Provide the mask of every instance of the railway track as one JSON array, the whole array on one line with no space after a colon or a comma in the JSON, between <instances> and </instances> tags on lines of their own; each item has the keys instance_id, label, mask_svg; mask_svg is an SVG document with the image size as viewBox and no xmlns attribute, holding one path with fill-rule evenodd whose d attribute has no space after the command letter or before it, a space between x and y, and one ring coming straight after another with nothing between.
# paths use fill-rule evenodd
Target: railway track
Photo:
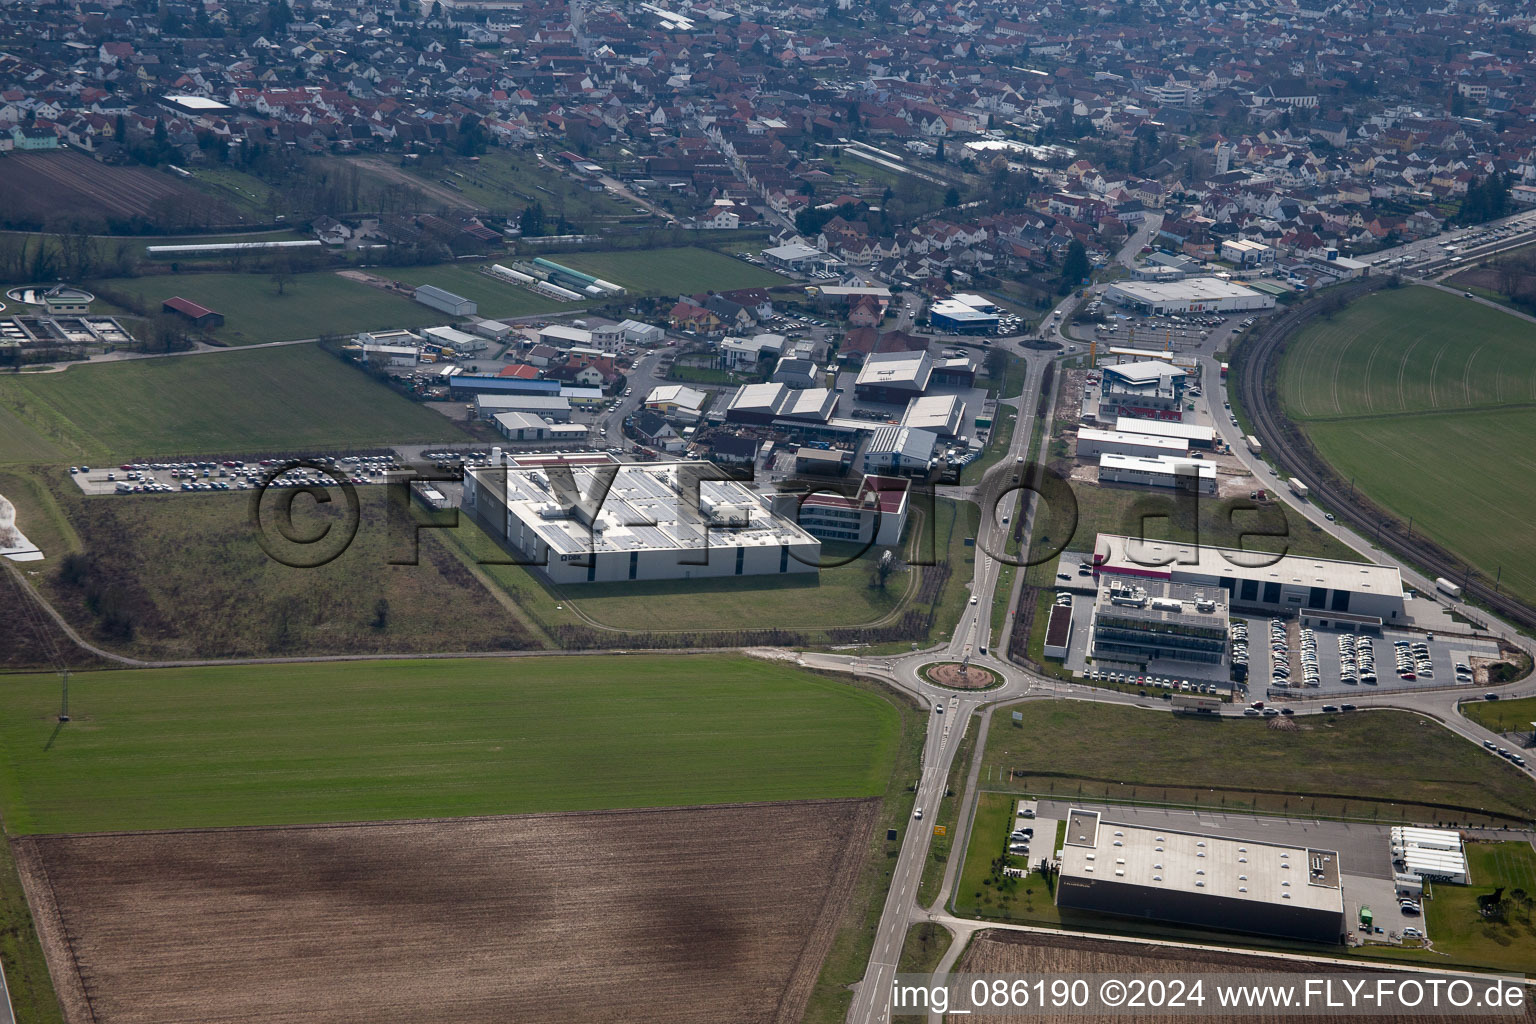
<instances>
[{"instance_id":1,"label":"railway track","mask_svg":"<svg viewBox=\"0 0 1536 1024\"><path fill-rule=\"evenodd\" d=\"M1290 475L1304 478L1314 499L1330 508L1356 531L1430 574L1462 582L1465 600L1480 604L1524 630L1536 629L1536 609L1491 585L1464 562L1428 539L1409 535L1400 521L1353 491L1316 452L1301 430L1280 412L1277 390L1279 360L1291 338L1312 321L1387 285L1387 279L1372 278L1336 287L1271 321L1238 348L1232 359L1238 398L1250 421L1251 430L1278 465Z\"/></svg>"}]
</instances>

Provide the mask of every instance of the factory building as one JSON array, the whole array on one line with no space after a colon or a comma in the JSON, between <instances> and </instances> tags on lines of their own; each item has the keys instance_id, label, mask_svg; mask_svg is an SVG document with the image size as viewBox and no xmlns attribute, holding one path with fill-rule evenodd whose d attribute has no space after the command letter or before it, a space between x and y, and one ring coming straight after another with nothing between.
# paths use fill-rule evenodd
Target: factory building
<instances>
[{"instance_id":1,"label":"factory building","mask_svg":"<svg viewBox=\"0 0 1536 1024\"><path fill-rule=\"evenodd\" d=\"M793 271L807 271L821 268L829 261L840 262L819 249L801 242L794 242L763 250L761 255L770 266Z\"/></svg>"},{"instance_id":2,"label":"factory building","mask_svg":"<svg viewBox=\"0 0 1536 1024\"><path fill-rule=\"evenodd\" d=\"M879 403L905 405L913 398L921 395L928 389L934 368L934 361L927 351L911 352L879 352L869 355L855 380L855 396L861 400Z\"/></svg>"},{"instance_id":3,"label":"factory building","mask_svg":"<svg viewBox=\"0 0 1536 1024\"><path fill-rule=\"evenodd\" d=\"M431 308L459 317L474 315L478 308L476 302L432 285L421 285L414 289L413 296L416 301Z\"/></svg>"},{"instance_id":4,"label":"factory building","mask_svg":"<svg viewBox=\"0 0 1536 1024\"><path fill-rule=\"evenodd\" d=\"M667 418L686 423L695 423L702 418L703 409L708 399L704 392L684 385L659 385L651 391L644 401L645 407Z\"/></svg>"},{"instance_id":5,"label":"factory building","mask_svg":"<svg viewBox=\"0 0 1536 1024\"><path fill-rule=\"evenodd\" d=\"M1214 277L1193 277L1178 281L1159 282L1143 281L1121 281L1108 286L1104 295L1110 301L1152 314L1177 314L1189 312L1233 312L1274 308L1275 302L1273 297L1235 283Z\"/></svg>"},{"instance_id":6,"label":"factory building","mask_svg":"<svg viewBox=\"0 0 1536 1024\"><path fill-rule=\"evenodd\" d=\"M1225 589L1230 607L1259 613L1296 612L1324 627L1369 628L1403 620L1406 616L1401 576L1397 568L1389 566L1133 538L1101 533L1096 538L1093 561L1096 572L1160 580L1200 587Z\"/></svg>"},{"instance_id":7,"label":"factory building","mask_svg":"<svg viewBox=\"0 0 1536 1024\"><path fill-rule=\"evenodd\" d=\"M727 403L725 417L727 422L767 425L779 420L813 424L827 424L836 412L838 401L838 393L828 388L794 390L781 383L742 385Z\"/></svg>"},{"instance_id":8,"label":"factory building","mask_svg":"<svg viewBox=\"0 0 1536 1024\"><path fill-rule=\"evenodd\" d=\"M1072 809L1068 815L1056 893L1057 906L1153 921L1330 944L1340 944L1346 932L1338 852L1122 823L1088 810Z\"/></svg>"},{"instance_id":9,"label":"factory building","mask_svg":"<svg viewBox=\"0 0 1536 1024\"><path fill-rule=\"evenodd\" d=\"M663 328L630 319L626 319L617 324L623 333L624 340L631 345L649 347L661 344L664 340L665 334Z\"/></svg>"},{"instance_id":10,"label":"factory building","mask_svg":"<svg viewBox=\"0 0 1536 1024\"><path fill-rule=\"evenodd\" d=\"M958 295L951 298L938 300L933 303L929 311L930 326L935 330L953 334L993 333L1001 321L995 305L977 296Z\"/></svg>"},{"instance_id":11,"label":"factory building","mask_svg":"<svg viewBox=\"0 0 1536 1024\"><path fill-rule=\"evenodd\" d=\"M1157 419L1149 419L1125 416L1116 418L1113 429L1117 432L1165 437L1185 440L1191 449L1210 449L1214 447L1215 431L1211 426Z\"/></svg>"},{"instance_id":12,"label":"factory building","mask_svg":"<svg viewBox=\"0 0 1536 1024\"><path fill-rule=\"evenodd\" d=\"M1138 662L1167 660L1219 665L1225 662L1228 643L1229 611L1227 593L1219 587L1195 587L1161 580L1101 574L1093 611L1090 646L1094 658Z\"/></svg>"},{"instance_id":13,"label":"factory building","mask_svg":"<svg viewBox=\"0 0 1536 1024\"><path fill-rule=\"evenodd\" d=\"M775 511L822 541L892 547L899 543L907 523L910 482L905 478L865 475L856 495L850 496L829 491L814 491L804 495L784 494L775 498Z\"/></svg>"},{"instance_id":14,"label":"factory building","mask_svg":"<svg viewBox=\"0 0 1536 1024\"><path fill-rule=\"evenodd\" d=\"M1104 430L1081 426L1078 431L1076 453L1079 458L1095 458L1106 453L1151 458L1162 456L1184 457L1188 454L1189 446L1186 440L1149 434Z\"/></svg>"},{"instance_id":15,"label":"factory building","mask_svg":"<svg viewBox=\"0 0 1536 1024\"><path fill-rule=\"evenodd\" d=\"M885 426L875 429L863 454L863 471L867 474L897 473L904 474L926 473L931 467L938 438L932 431L901 426Z\"/></svg>"},{"instance_id":16,"label":"factory building","mask_svg":"<svg viewBox=\"0 0 1536 1024\"><path fill-rule=\"evenodd\" d=\"M1258 242L1240 239L1223 240L1220 246L1219 253L1221 259L1231 263L1240 268L1251 268L1275 261L1275 251L1271 246Z\"/></svg>"},{"instance_id":17,"label":"factory building","mask_svg":"<svg viewBox=\"0 0 1536 1024\"><path fill-rule=\"evenodd\" d=\"M494 421L497 416L506 413L520 413L533 415L553 423L570 422L572 407L569 399L559 394L558 389L551 393L530 393L475 396L476 416L481 420Z\"/></svg>"},{"instance_id":18,"label":"factory building","mask_svg":"<svg viewBox=\"0 0 1536 1024\"><path fill-rule=\"evenodd\" d=\"M1147 457L1106 452L1098 456L1099 483L1113 483L1173 489L1213 496L1219 492L1215 467L1205 461L1168 456Z\"/></svg>"},{"instance_id":19,"label":"factory building","mask_svg":"<svg viewBox=\"0 0 1536 1024\"><path fill-rule=\"evenodd\" d=\"M1188 378L1187 372L1181 368L1159 360L1144 360L1135 362L1102 367L1099 403L1095 418L1097 422L1109 423L1123 417L1182 421L1184 413L1184 393Z\"/></svg>"},{"instance_id":20,"label":"factory building","mask_svg":"<svg viewBox=\"0 0 1536 1024\"><path fill-rule=\"evenodd\" d=\"M621 464L606 460L551 460L539 464L497 465L469 470L464 478L462 507L502 544L558 584L817 573L821 542L796 524L769 511L753 492L724 476L720 468L699 461Z\"/></svg>"},{"instance_id":21,"label":"factory building","mask_svg":"<svg viewBox=\"0 0 1536 1024\"><path fill-rule=\"evenodd\" d=\"M910 400L900 422L901 426L931 431L939 438L947 440L960 436L964 432L965 414L965 404L960 397L952 395L936 395L914 398Z\"/></svg>"}]
</instances>

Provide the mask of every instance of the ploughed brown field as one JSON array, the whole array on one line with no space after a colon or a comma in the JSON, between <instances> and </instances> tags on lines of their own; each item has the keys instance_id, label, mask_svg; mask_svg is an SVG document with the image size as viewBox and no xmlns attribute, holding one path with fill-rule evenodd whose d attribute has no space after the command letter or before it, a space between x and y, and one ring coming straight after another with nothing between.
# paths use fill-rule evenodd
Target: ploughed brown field
<instances>
[{"instance_id":1,"label":"ploughed brown field","mask_svg":"<svg viewBox=\"0 0 1536 1024\"><path fill-rule=\"evenodd\" d=\"M218 1020L250 1022L585 1022L790 1022L799 1020L849 894L879 806L878 800L843 800L371 824L28 837L14 843L58 991L70 1022L169 1024Z\"/></svg>"},{"instance_id":2,"label":"ploughed brown field","mask_svg":"<svg viewBox=\"0 0 1536 1024\"><path fill-rule=\"evenodd\" d=\"M229 205L164 172L141 167L125 167L102 164L79 151L15 152L0 165L0 196L12 221L43 223L56 214L81 215L120 219L139 217L158 222L161 227L235 225L239 214Z\"/></svg>"},{"instance_id":3,"label":"ploughed brown field","mask_svg":"<svg viewBox=\"0 0 1536 1024\"><path fill-rule=\"evenodd\" d=\"M1391 971L1391 966L1353 965L1160 946L1132 941L1103 940L1064 935L989 930L978 933L955 969L957 973L1081 976L1091 974L1188 976L1219 973L1288 974L1316 977L1338 974L1354 974L1375 969ZM1296 1022L1313 1021L1341 1024L1463 1024L1475 1020L1510 1022L1536 1020L1528 1005L1521 1012L1479 1017L1460 1015L1344 1015L1337 1012L1312 1015L1286 1015L1254 1009L1232 1014L1178 1015L1136 1011L1134 1015L1110 1016L1030 1013L1029 1024L1145 1024L1150 1021L1197 1024L1249 1024L1261 1020ZM969 1024L1013 1024L1025 1017L978 1014L946 1017L948 1021ZM1205 1008L1214 1003L1207 983Z\"/></svg>"}]
</instances>

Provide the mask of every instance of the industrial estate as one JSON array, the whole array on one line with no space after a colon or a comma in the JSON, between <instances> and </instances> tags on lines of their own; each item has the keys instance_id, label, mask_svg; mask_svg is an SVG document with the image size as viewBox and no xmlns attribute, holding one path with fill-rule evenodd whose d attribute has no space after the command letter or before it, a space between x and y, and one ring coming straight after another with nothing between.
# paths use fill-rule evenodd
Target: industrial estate
<instances>
[{"instance_id":1,"label":"industrial estate","mask_svg":"<svg viewBox=\"0 0 1536 1024\"><path fill-rule=\"evenodd\" d=\"M1536 438L1536 15L1519 4L1316 8L1283 4L725 5L467 0L380 4L131 2L0 11L0 825L0 1024L210 1021L887 1022L902 979L1169 972L1439 974L1516 985L1536 980L1536 566L1529 447Z\"/></svg>"}]
</instances>

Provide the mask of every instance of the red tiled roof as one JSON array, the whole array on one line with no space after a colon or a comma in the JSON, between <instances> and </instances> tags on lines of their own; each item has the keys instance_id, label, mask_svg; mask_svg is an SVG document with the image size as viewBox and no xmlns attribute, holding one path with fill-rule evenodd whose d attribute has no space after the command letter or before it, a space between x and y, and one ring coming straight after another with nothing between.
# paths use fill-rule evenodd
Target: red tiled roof
<instances>
[{"instance_id":1,"label":"red tiled roof","mask_svg":"<svg viewBox=\"0 0 1536 1024\"><path fill-rule=\"evenodd\" d=\"M163 306L193 318L199 318L209 315L217 315L214 311L192 301L179 297L173 297L163 301Z\"/></svg>"}]
</instances>

